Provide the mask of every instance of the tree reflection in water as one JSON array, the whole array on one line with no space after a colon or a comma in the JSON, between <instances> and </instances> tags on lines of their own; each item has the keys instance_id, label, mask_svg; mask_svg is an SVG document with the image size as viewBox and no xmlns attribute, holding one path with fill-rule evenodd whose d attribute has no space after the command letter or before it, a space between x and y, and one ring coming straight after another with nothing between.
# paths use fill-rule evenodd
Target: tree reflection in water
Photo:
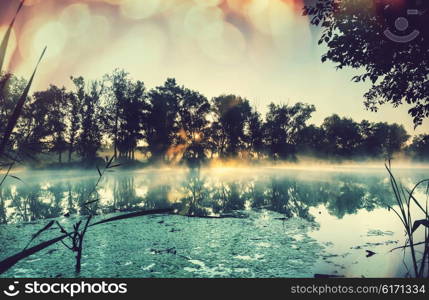
<instances>
[{"instance_id":1,"label":"tree reflection in water","mask_svg":"<svg viewBox=\"0 0 429 300\"><path fill-rule=\"evenodd\" d=\"M56 217L66 214L84 213L83 204L91 200L97 200L90 205L91 209L98 213L106 213L118 211L130 211L138 209L151 209L175 206L186 215L202 216L227 214L239 210L264 208L283 214L286 218L297 217L314 220L310 212L311 207L325 206L331 215L341 218L348 214L354 214L361 209L371 210L393 204L390 189L383 176L366 177L355 175L335 174L328 180L312 179L304 179L288 174L283 175L270 173L252 174L234 180L204 172L198 168L191 168L185 174L170 178L163 174L154 175L129 172L112 174L88 200L95 183L95 179L42 181L30 184L14 183L5 184L0 191L0 223L27 222L39 219Z\"/></svg>"}]
</instances>

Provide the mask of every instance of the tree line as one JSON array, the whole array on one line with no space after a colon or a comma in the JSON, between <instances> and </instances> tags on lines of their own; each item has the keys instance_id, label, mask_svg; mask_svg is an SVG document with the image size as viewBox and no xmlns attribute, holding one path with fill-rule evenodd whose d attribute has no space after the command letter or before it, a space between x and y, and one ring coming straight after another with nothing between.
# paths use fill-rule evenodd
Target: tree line
<instances>
[{"instance_id":1,"label":"tree line","mask_svg":"<svg viewBox=\"0 0 429 300\"><path fill-rule=\"evenodd\" d=\"M245 98L235 95L222 95L209 99L199 92L180 85L171 77L162 85L149 90L141 80L133 81L125 70L116 70L99 80L89 81L81 77L70 77L74 87L70 90L51 85L46 90L35 92L27 101L8 147L9 151L17 152L22 157L32 157L40 153L56 153L59 163L78 161L89 163L96 161L102 147L109 146L116 158L124 160L135 160L137 151L142 152L150 162L183 162L194 163L215 158L225 159L236 158L254 160L268 159L277 160L296 160L298 154L311 155L324 159L391 158L394 153L403 151L411 157L420 160L429 159L429 135L416 136L409 144L410 136L402 125L363 121L359 123L349 118L343 118L335 114L326 118L320 126L307 124L315 110L314 105L302 103L290 104L269 104L267 113L263 116ZM0 96L0 131L4 131L8 118L25 86L25 81L14 76L10 76L4 91Z\"/></svg>"}]
</instances>

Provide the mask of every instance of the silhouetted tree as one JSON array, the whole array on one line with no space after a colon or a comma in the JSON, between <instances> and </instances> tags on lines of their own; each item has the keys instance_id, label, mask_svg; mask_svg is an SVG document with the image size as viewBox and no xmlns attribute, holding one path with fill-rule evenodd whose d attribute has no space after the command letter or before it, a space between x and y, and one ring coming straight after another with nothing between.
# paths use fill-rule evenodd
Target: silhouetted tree
<instances>
[{"instance_id":1,"label":"silhouetted tree","mask_svg":"<svg viewBox=\"0 0 429 300\"><path fill-rule=\"evenodd\" d=\"M21 123L18 127L22 129L22 132L27 131L26 136L19 139L19 148L25 148L28 153L57 152L59 162L61 162L61 155L65 150L67 145L65 139L65 134L66 126L65 122L66 106L67 104L65 88L61 88L51 85L47 90L34 93L33 97L33 101L29 101L24 110Z\"/></svg>"},{"instance_id":2,"label":"silhouetted tree","mask_svg":"<svg viewBox=\"0 0 429 300\"><path fill-rule=\"evenodd\" d=\"M2 87L0 91L0 136L4 135L8 121L14 109L26 86L26 80L19 78L12 74L0 74L0 87ZM26 148L17 147L25 142L25 140L30 134L31 128L28 115L30 115L29 105L29 101L26 101L20 118L19 118L14 131L12 133L9 143L6 148L6 152L14 151L15 155L21 156L23 154L29 154ZM24 113L28 117L23 117Z\"/></svg>"},{"instance_id":3,"label":"silhouetted tree","mask_svg":"<svg viewBox=\"0 0 429 300\"><path fill-rule=\"evenodd\" d=\"M188 89L183 89L183 95L180 99L178 109L178 122L177 127L179 131L179 139L176 143L180 144L185 146L184 155L184 159L189 163L196 164L205 159L206 155L205 151L208 148L209 126L208 114L210 113L210 105L206 97L199 93L199 92Z\"/></svg>"},{"instance_id":4,"label":"silhouetted tree","mask_svg":"<svg viewBox=\"0 0 429 300\"><path fill-rule=\"evenodd\" d=\"M307 120L311 117L311 115L315 110L314 106L301 103L297 103L293 106L283 105L277 105L272 102L269 106L269 110L266 116L265 130L266 138L265 138L267 146L271 156L275 159L294 159L296 152L296 146L298 143L299 133L306 125Z\"/></svg>"},{"instance_id":5,"label":"silhouetted tree","mask_svg":"<svg viewBox=\"0 0 429 300\"><path fill-rule=\"evenodd\" d=\"M121 113L123 114L122 109L126 100L130 82L128 78L128 73L123 70L116 69L109 75L105 75L106 79L110 84L108 91L109 91L109 97L107 97L107 103L106 107L107 117L108 122L106 127L107 134L113 139L114 157L117 158L118 138L118 134L120 123L120 117Z\"/></svg>"},{"instance_id":6,"label":"silhouetted tree","mask_svg":"<svg viewBox=\"0 0 429 300\"><path fill-rule=\"evenodd\" d=\"M34 112L37 112L33 116L39 123L39 130L41 130L40 125L44 126L43 130L44 134L42 135L37 134L41 139L45 139L44 143L47 143L48 151L57 153L59 163L62 163L62 153L66 150L67 146L65 139L66 126L65 122L65 118L67 111L67 96L65 88L58 88L57 86L51 85L47 90L40 92L36 92L34 95L35 102L33 107L37 107ZM40 107L44 107L44 110L39 111Z\"/></svg>"},{"instance_id":7,"label":"silhouetted tree","mask_svg":"<svg viewBox=\"0 0 429 300\"><path fill-rule=\"evenodd\" d=\"M120 103L120 121L117 142L121 157L125 157L129 159L135 159L135 152L139 140L143 137L142 133L143 127L143 118L144 110L148 105L146 101L146 95L144 83L140 81L134 82L128 82L127 96L124 101Z\"/></svg>"},{"instance_id":8,"label":"silhouetted tree","mask_svg":"<svg viewBox=\"0 0 429 300\"><path fill-rule=\"evenodd\" d=\"M210 158L214 158L216 156L225 156L226 151L227 147L227 143L228 139L226 134L222 126L219 121L213 121L210 126L209 129L209 133L208 148L210 151Z\"/></svg>"},{"instance_id":9,"label":"silhouetted tree","mask_svg":"<svg viewBox=\"0 0 429 300\"><path fill-rule=\"evenodd\" d=\"M103 83L94 80L90 85L88 91L86 91L86 85L83 77L78 77L75 82L78 86L78 90L81 89L84 91L84 98L81 113L82 118L81 131L79 136L77 145L78 151L84 162L89 163L97 157L97 152L101 145L102 135L102 120L103 112L100 106L101 97L103 92Z\"/></svg>"},{"instance_id":10,"label":"silhouetted tree","mask_svg":"<svg viewBox=\"0 0 429 300\"><path fill-rule=\"evenodd\" d=\"M409 146L408 151L414 159L421 160L429 160L429 134L423 134L415 137L414 138L412 144Z\"/></svg>"},{"instance_id":11,"label":"silhouetted tree","mask_svg":"<svg viewBox=\"0 0 429 300\"><path fill-rule=\"evenodd\" d=\"M427 23L429 16L429 2L417 0L388 1L384 0L375 1L361 0L316 0L316 5L304 7L304 14L311 16L311 23L322 27L322 34L319 43L327 45L328 51L322 57L323 62L329 60L337 64L337 68L351 67L362 71L361 75L353 77L355 82L370 80L372 86L365 96L365 104L367 108L377 112L378 105L390 102L396 107L405 101L412 106L409 112L413 117L415 126L421 125L423 118L429 117L429 96L427 84L429 58L427 54L429 46L429 27ZM409 24L407 29L401 32L401 26L397 26L398 17L406 17ZM409 9L418 10L418 15L408 15ZM385 34L389 29L391 34L396 34L394 38ZM411 37L407 40L400 41L397 37ZM418 32L417 36L408 35Z\"/></svg>"},{"instance_id":12,"label":"silhouetted tree","mask_svg":"<svg viewBox=\"0 0 429 300\"><path fill-rule=\"evenodd\" d=\"M297 153L345 159L354 157L391 158L395 152L402 151L409 137L402 125L363 121L358 123L348 118L342 118L336 115L326 118L320 127L306 124L315 110L313 105L298 103L294 105L278 105L271 103L264 119L250 104L248 100L235 95L222 95L209 101L201 93L178 85L174 79L167 79L163 85L147 92L143 82L131 80L125 71L116 70L111 74L105 76L103 82L97 81L87 84L83 77L71 78L75 87L72 92L51 85L47 90L34 93L26 102L13 134L9 148L24 150L28 154L56 152L61 163L61 154L68 149L68 161L71 161L73 153L77 152L83 161L88 162L95 159L102 143L106 145L113 144L114 155L127 159L134 159L136 150L144 149L151 161L181 160L197 167L210 154L210 158L253 157L260 159L267 155L275 159L296 159ZM4 130L5 122L26 83L11 75L0 98L0 130ZM418 152L407 149L409 154Z\"/></svg>"},{"instance_id":13,"label":"silhouetted tree","mask_svg":"<svg viewBox=\"0 0 429 300\"><path fill-rule=\"evenodd\" d=\"M248 145L249 151L255 154L258 160L265 151L264 134L264 126L263 121L260 114L256 111L252 111L249 120L249 129Z\"/></svg>"},{"instance_id":14,"label":"silhouetted tree","mask_svg":"<svg viewBox=\"0 0 429 300\"><path fill-rule=\"evenodd\" d=\"M67 97L66 93L65 88L60 89L52 85L49 90L50 98L52 104L49 116L48 117L48 127L51 132L52 145L50 151L58 153L58 160L60 164L62 161L62 154L67 148L67 144L65 138L66 127L65 120L67 104Z\"/></svg>"},{"instance_id":15,"label":"silhouetted tree","mask_svg":"<svg viewBox=\"0 0 429 300\"><path fill-rule=\"evenodd\" d=\"M351 119L347 118L341 118L335 114L325 119L321 127L324 132L325 139L324 140L324 150L328 153L334 156L341 157L350 157L356 154L359 148L361 141L361 137L358 124Z\"/></svg>"},{"instance_id":16,"label":"silhouetted tree","mask_svg":"<svg viewBox=\"0 0 429 300\"><path fill-rule=\"evenodd\" d=\"M410 137L407 133L403 126L404 125L399 125L395 123L389 126L388 134L386 137L386 139L383 144L384 149L385 153L385 157L388 159L392 158L394 153L400 151L403 147Z\"/></svg>"},{"instance_id":17,"label":"silhouetted tree","mask_svg":"<svg viewBox=\"0 0 429 300\"><path fill-rule=\"evenodd\" d=\"M169 78L165 83L165 84L154 89L149 92L149 106L145 116L144 128L147 144L152 156L150 160L154 161L165 160L167 152L173 144L177 138L177 134L178 130L177 125L177 119L180 99L183 97L183 88L177 85L175 79Z\"/></svg>"},{"instance_id":18,"label":"silhouetted tree","mask_svg":"<svg viewBox=\"0 0 429 300\"><path fill-rule=\"evenodd\" d=\"M324 141L325 135L324 137L324 132L321 128L314 125L310 125L303 128L299 131L297 141L297 149L299 153L307 154L317 156L321 156L325 155L324 150L324 145L325 147Z\"/></svg>"},{"instance_id":19,"label":"silhouetted tree","mask_svg":"<svg viewBox=\"0 0 429 300\"><path fill-rule=\"evenodd\" d=\"M4 132L6 125L10 115L11 115L14 108L25 87L26 83L22 78L19 78L11 74L0 74L0 83L4 81L4 85L2 90L0 93L0 132Z\"/></svg>"},{"instance_id":20,"label":"silhouetted tree","mask_svg":"<svg viewBox=\"0 0 429 300\"><path fill-rule=\"evenodd\" d=\"M221 95L223 96L216 97L212 99L212 107L214 114L214 126L220 131L216 134L221 140L221 148L218 150L221 157L236 157L240 151L245 149L246 136L246 132L245 130L251 115L251 108L248 100L234 95Z\"/></svg>"},{"instance_id":21,"label":"silhouetted tree","mask_svg":"<svg viewBox=\"0 0 429 300\"><path fill-rule=\"evenodd\" d=\"M68 141L68 162L70 163L72 159L72 155L76 148L77 141L79 132L81 128L82 116L81 112L83 108L84 98L85 100L85 94L83 82L80 78L76 78L70 77L76 88L76 92L69 92L66 96L68 100L66 119L67 124L68 123L66 134L66 138Z\"/></svg>"},{"instance_id":22,"label":"silhouetted tree","mask_svg":"<svg viewBox=\"0 0 429 300\"><path fill-rule=\"evenodd\" d=\"M361 150L362 154L376 158L392 158L393 153L400 151L409 137L404 128L396 124L390 125L386 123L370 123L367 121L363 121L359 124L362 139Z\"/></svg>"}]
</instances>

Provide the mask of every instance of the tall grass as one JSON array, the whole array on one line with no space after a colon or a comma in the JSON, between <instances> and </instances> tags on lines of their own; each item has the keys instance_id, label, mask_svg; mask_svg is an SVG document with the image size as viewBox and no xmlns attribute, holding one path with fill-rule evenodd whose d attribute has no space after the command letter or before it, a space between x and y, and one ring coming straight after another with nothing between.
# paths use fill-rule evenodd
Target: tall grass
<instances>
[{"instance_id":1,"label":"tall grass","mask_svg":"<svg viewBox=\"0 0 429 300\"><path fill-rule=\"evenodd\" d=\"M15 14L10 24L9 25L0 45L0 73L3 69L3 65L5 61L8 45L13 27L17 17L24 4L25 0L22 0L19 5Z\"/></svg>"},{"instance_id":2,"label":"tall grass","mask_svg":"<svg viewBox=\"0 0 429 300\"><path fill-rule=\"evenodd\" d=\"M56 220L51 221L33 235L24 249L20 252L0 262L0 274L5 272L19 261L48 247L56 243L62 243L66 248L75 253L75 271L77 275L81 272L81 263L85 236L89 228L98 225L110 222L115 221L138 217L146 215L172 213L173 209L168 208L166 209L146 210L128 213L105 219L92 223L91 222L96 212L88 206L100 200L98 199L92 200L91 197L95 193L100 182L106 172L112 169L120 166L120 164L114 164L113 162L114 156L110 159L106 158L106 165L101 170L97 165L97 170L99 177L94 187L86 197L90 200L82 204L82 209L86 210L88 214L87 216L73 224L71 229L66 229ZM35 246L28 248L31 243L44 232L51 228L55 224L63 235L41 243Z\"/></svg>"},{"instance_id":3,"label":"tall grass","mask_svg":"<svg viewBox=\"0 0 429 300\"><path fill-rule=\"evenodd\" d=\"M390 181L397 205L397 207L389 207L399 218L404 228L406 237L405 245L403 246L392 249L391 251L401 249L405 252L409 251L411 256L412 272L409 271L410 275L418 278L429 277L429 217L428 213L429 197L429 179L422 180L416 184L412 189L408 189L398 182L393 174L390 162L390 160L385 166L389 174ZM421 204L415 195L416 191L423 186L426 184L426 199L424 204ZM423 229L423 240L416 240L417 233L421 233ZM416 219L416 211L421 213L423 215L423 219ZM424 251L420 251L422 247Z\"/></svg>"},{"instance_id":4,"label":"tall grass","mask_svg":"<svg viewBox=\"0 0 429 300\"><path fill-rule=\"evenodd\" d=\"M33 235L24 249L20 252L0 262L0 274L3 273L23 259L44 249L56 243L60 242L69 249L76 253L76 260L75 269L78 274L81 270L81 262L84 238L89 227L113 221L136 217L149 214L170 213L172 209L163 209L148 211L143 211L126 214L103 220L91 224L94 213L89 207L90 204L98 201L98 199L92 200L91 197L96 190L98 185L106 170L119 166L119 164L112 165L113 157L109 161L107 158L105 167L102 172L97 166L99 177L93 189L88 196L89 201L83 204L83 208L88 210L89 213L85 220L81 220L75 223L72 230L67 230L57 221L51 221ZM27 98L40 63L45 55L47 48L45 47L23 92L16 104L12 113L9 117L4 131L1 136L0 147L0 170L7 166L7 170L0 180L0 188L8 176L12 176L10 172L17 160L7 152L12 133L15 128ZM19 5L13 18L0 45L0 75L3 74L3 67L10 37L15 21L26 0L22 0ZM29 248L30 244L38 237L52 227L55 223L61 231L62 235ZM0 93L3 93L11 74L6 73L0 80ZM71 244L66 244L68 239Z\"/></svg>"},{"instance_id":5,"label":"tall grass","mask_svg":"<svg viewBox=\"0 0 429 300\"><path fill-rule=\"evenodd\" d=\"M0 183L2 184L17 160L13 155L9 155L6 151L7 147L10 143L10 138L15 127L22 112L23 107L26 101L39 65L45 54L47 48L45 47L41 55L25 88L17 102L12 113L9 117L5 128L2 134L0 144L0 152L1 166L8 166L8 170ZM3 67L5 60L10 37L15 21L24 4L25 0L22 0L19 5L15 14L4 36L0 45L0 75L5 74L0 81L0 94L3 94L11 75L3 71Z\"/></svg>"}]
</instances>

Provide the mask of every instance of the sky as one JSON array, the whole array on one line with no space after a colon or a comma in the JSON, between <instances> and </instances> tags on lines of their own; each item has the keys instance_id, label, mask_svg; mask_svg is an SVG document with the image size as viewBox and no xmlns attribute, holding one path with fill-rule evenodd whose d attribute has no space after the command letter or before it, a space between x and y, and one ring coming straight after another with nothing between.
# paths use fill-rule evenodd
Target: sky
<instances>
[{"instance_id":1,"label":"sky","mask_svg":"<svg viewBox=\"0 0 429 300\"><path fill-rule=\"evenodd\" d=\"M122 68L129 72L132 78L144 81L148 89L161 85L167 78L174 77L179 84L199 91L209 98L223 94L236 94L247 98L260 112L265 113L269 102L289 104L303 102L315 105L317 109L309 123L320 125L324 118L334 113L359 121L364 120L402 123L411 135L429 133L429 120L415 130L406 104L394 109L390 104L382 106L377 114L364 109L363 95L369 88L368 84L351 82L351 78L359 73L355 70L336 70L332 63L321 63L320 56L327 50L317 44L318 33L301 14L303 0L38 0L27 0L16 22L7 56L7 66L9 71L25 78L29 77L36 62L45 45L48 49L33 85L33 91L43 89L50 84L71 88L70 76L83 76L89 79L98 79L117 68ZM0 0L0 35L4 32L18 5L19 0Z\"/></svg>"}]
</instances>

